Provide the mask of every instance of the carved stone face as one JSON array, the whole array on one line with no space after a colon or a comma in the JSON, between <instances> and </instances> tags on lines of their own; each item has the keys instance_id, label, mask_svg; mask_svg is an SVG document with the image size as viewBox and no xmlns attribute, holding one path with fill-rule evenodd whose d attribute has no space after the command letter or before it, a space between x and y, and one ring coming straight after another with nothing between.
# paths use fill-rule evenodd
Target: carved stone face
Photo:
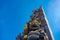
<instances>
[{"instance_id":1,"label":"carved stone face","mask_svg":"<svg viewBox=\"0 0 60 40\"><path fill-rule=\"evenodd\" d=\"M29 28L32 29L36 29L40 28L41 22L39 22L36 20L32 20L30 23L30 24Z\"/></svg>"},{"instance_id":2,"label":"carved stone face","mask_svg":"<svg viewBox=\"0 0 60 40\"><path fill-rule=\"evenodd\" d=\"M28 40L48 40L46 38L46 34L44 33L42 33L38 31L33 31L29 32L28 36Z\"/></svg>"}]
</instances>

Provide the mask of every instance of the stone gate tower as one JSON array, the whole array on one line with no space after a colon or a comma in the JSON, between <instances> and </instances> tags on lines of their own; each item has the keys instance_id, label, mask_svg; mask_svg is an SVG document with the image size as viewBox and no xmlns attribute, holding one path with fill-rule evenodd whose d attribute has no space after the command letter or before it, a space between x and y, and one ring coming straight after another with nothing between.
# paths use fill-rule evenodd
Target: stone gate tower
<instances>
[{"instance_id":1,"label":"stone gate tower","mask_svg":"<svg viewBox=\"0 0 60 40\"><path fill-rule=\"evenodd\" d=\"M23 35L17 35L19 36L15 39L18 40L54 40L53 37L52 33L47 20L44 12L42 6L37 10L34 10L33 14L31 15L31 19L24 28L24 30Z\"/></svg>"}]
</instances>

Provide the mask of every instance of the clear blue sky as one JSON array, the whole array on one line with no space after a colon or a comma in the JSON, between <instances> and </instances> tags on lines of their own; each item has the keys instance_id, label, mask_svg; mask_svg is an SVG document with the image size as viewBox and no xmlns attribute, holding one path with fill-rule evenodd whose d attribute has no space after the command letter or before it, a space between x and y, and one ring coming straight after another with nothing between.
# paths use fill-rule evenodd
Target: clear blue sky
<instances>
[{"instance_id":1,"label":"clear blue sky","mask_svg":"<svg viewBox=\"0 0 60 40\"><path fill-rule=\"evenodd\" d=\"M0 40L15 40L17 35L18 35L18 34L23 32L24 26L29 20L30 19L30 15L31 15L33 10L38 9L40 6L41 3L43 7L46 15L51 28L53 33L54 37L55 40L60 40L60 0L0 0Z\"/></svg>"}]
</instances>

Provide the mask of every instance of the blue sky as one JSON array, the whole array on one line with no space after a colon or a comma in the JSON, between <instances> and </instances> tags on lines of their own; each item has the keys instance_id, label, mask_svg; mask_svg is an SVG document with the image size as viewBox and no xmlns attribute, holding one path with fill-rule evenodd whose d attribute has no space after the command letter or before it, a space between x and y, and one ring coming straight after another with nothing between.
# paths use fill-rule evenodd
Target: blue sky
<instances>
[{"instance_id":1,"label":"blue sky","mask_svg":"<svg viewBox=\"0 0 60 40\"><path fill-rule=\"evenodd\" d=\"M17 35L20 33L22 33L24 29L24 25L26 25L26 23L30 20L30 16L32 13L32 11L38 9L40 7L41 3L43 7L47 18L53 33L54 37L55 40L60 40L60 0L0 0L0 40L15 40Z\"/></svg>"}]
</instances>

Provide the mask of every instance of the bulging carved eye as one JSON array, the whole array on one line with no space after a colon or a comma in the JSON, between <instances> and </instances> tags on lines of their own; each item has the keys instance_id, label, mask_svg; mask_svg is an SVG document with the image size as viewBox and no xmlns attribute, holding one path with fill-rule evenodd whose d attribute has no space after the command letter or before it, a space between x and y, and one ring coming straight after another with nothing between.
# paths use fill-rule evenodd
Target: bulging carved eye
<instances>
[{"instance_id":1,"label":"bulging carved eye","mask_svg":"<svg viewBox=\"0 0 60 40\"><path fill-rule=\"evenodd\" d=\"M39 34L41 34L37 31L33 31L29 32L28 36L28 40L39 40Z\"/></svg>"}]
</instances>

